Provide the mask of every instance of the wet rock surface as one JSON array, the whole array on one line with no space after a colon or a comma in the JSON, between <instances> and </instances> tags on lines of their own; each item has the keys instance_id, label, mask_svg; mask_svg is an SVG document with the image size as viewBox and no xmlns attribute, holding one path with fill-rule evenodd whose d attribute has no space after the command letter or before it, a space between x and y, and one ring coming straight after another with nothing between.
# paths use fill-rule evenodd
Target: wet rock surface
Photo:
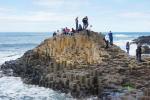
<instances>
[{"instance_id":1,"label":"wet rock surface","mask_svg":"<svg viewBox=\"0 0 150 100\"><path fill-rule=\"evenodd\" d=\"M138 38L133 40L135 43L147 44L150 45L150 36L142 36Z\"/></svg>"},{"instance_id":2,"label":"wet rock surface","mask_svg":"<svg viewBox=\"0 0 150 100\"><path fill-rule=\"evenodd\" d=\"M107 49L105 47L105 43L103 40L103 36L95 32L91 32L87 35L87 31L83 31L79 33L76 33L72 36L67 35L59 36L47 39L38 46L32 50L27 51L22 57L14 61L9 61L4 63L1 68L5 74L9 74L22 77L23 81L28 84L33 84L46 87L51 88L55 90L59 90L66 93L71 92L72 96L77 97L86 97L92 95L100 96L100 97L104 94L104 90L109 89L116 90L121 89L127 84L132 86L137 89L146 89L150 87L150 57L143 57L143 62L139 63L132 57L130 57L122 50L118 47L114 45Z\"/></svg>"},{"instance_id":3,"label":"wet rock surface","mask_svg":"<svg viewBox=\"0 0 150 100\"><path fill-rule=\"evenodd\" d=\"M150 54L150 46L146 45L144 46L143 47L143 53L146 54Z\"/></svg>"},{"instance_id":4,"label":"wet rock surface","mask_svg":"<svg viewBox=\"0 0 150 100\"><path fill-rule=\"evenodd\" d=\"M150 54L150 36L142 36L138 38L133 40L133 43L139 44L139 43L144 46L142 46L143 51L142 49L144 55L145 54Z\"/></svg>"}]
</instances>

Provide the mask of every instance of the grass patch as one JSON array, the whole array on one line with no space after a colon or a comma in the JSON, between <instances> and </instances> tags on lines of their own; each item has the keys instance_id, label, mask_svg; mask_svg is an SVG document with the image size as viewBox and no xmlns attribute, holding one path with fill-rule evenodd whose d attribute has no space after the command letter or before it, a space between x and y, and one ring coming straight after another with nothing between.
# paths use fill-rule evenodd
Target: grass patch
<instances>
[{"instance_id":1,"label":"grass patch","mask_svg":"<svg viewBox=\"0 0 150 100\"><path fill-rule=\"evenodd\" d=\"M123 87L127 89L129 91L131 91L136 88L135 87L134 85L130 83L125 83L127 84L123 84Z\"/></svg>"}]
</instances>

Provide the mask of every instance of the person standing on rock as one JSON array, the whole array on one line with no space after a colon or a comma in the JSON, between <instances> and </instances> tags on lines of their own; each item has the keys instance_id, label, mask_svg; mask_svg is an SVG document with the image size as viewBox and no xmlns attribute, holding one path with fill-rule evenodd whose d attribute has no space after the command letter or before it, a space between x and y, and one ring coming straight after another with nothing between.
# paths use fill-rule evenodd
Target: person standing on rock
<instances>
[{"instance_id":1,"label":"person standing on rock","mask_svg":"<svg viewBox=\"0 0 150 100\"><path fill-rule=\"evenodd\" d=\"M79 27L78 22L78 18L77 16L75 20L76 26L76 31L78 31L78 25Z\"/></svg>"},{"instance_id":2,"label":"person standing on rock","mask_svg":"<svg viewBox=\"0 0 150 100\"><path fill-rule=\"evenodd\" d=\"M109 37L107 33L104 38L104 39L106 46L105 48L107 48L105 49L109 48Z\"/></svg>"},{"instance_id":3,"label":"person standing on rock","mask_svg":"<svg viewBox=\"0 0 150 100\"><path fill-rule=\"evenodd\" d=\"M113 33L111 31L108 33L109 37L110 45L113 45Z\"/></svg>"},{"instance_id":4,"label":"person standing on rock","mask_svg":"<svg viewBox=\"0 0 150 100\"><path fill-rule=\"evenodd\" d=\"M128 41L126 44L126 48L128 55L129 53L130 47L130 43Z\"/></svg>"},{"instance_id":5,"label":"person standing on rock","mask_svg":"<svg viewBox=\"0 0 150 100\"><path fill-rule=\"evenodd\" d=\"M85 29L86 30L89 24L88 23L88 17L87 16L82 19L83 25L83 29Z\"/></svg>"},{"instance_id":6,"label":"person standing on rock","mask_svg":"<svg viewBox=\"0 0 150 100\"><path fill-rule=\"evenodd\" d=\"M53 36L54 38L57 34L55 31L53 34Z\"/></svg>"},{"instance_id":7,"label":"person standing on rock","mask_svg":"<svg viewBox=\"0 0 150 100\"><path fill-rule=\"evenodd\" d=\"M136 58L138 62L141 62L142 61L141 58L142 51L141 44L139 44L137 45L136 54Z\"/></svg>"}]
</instances>

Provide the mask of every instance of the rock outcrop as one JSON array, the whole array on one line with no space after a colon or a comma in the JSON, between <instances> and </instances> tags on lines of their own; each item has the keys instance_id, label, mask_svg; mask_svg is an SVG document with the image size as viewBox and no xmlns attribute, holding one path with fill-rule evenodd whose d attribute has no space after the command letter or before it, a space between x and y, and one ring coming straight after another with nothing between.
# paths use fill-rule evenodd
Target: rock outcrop
<instances>
[{"instance_id":1,"label":"rock outcrop","mask_svg":"<svg viewBox=\"0 0 150 100\"><path fill-rule=\"evenodd\" d=\"M128 56L125 52L115 45L111 46L107 49L105 47L105 43L102 35L95 32L90 32L87 35L87 31L80 31L82 32L76 33L72 36L67 35L59 36L47 39L38 46L32 50L27 51L22 57L14 61L9 61L4 63L1 67L4 73L9 73L13 71L13 75L22 77L22 78L25 83L34 84L42 86L51 88L55 90L60 90L65 93L69 92L76 97L94 95L101 95L104 89L118 89L122 88L125 84L132 84L136 88L145 88L150 87L150 58L146 57L142 63L137 63L134 58Z\"/></svg>"},{"instance_id":2,"label":"rock outcrop","mask_svg":"<svg viewBox=\"0 0 150 100\"><path fill-rule=\"evenodd\" d=\"M133 43L139 44L139 43L144 46L142 46L143 51L142 49L144 55L145 54L150 54L150 36L140 36L142 37L138 37L138 38L133 40Z\"/></svg>"},{"instance_id":3,"label":"rock outcrop","mask_svg":"<svg viewBox=\"0 0 150 100\"><path fill-rule=\"evenodd\" d=\"M143 53L146 54L150 54L150 46L146 45L144 46L143 47Z\"/></svg>"},{"instance_id":4,"label":"rock outcrop","mask_svg":"<svg viewBox=\"0 0 150 100\"><path fill-rule=\"evenodd\" d=\"M150 36L142 36L138 38L133 40L134 42L138 44L139 43L143 44L147 44L150 45Z\"/></svg>"}]
</instances>

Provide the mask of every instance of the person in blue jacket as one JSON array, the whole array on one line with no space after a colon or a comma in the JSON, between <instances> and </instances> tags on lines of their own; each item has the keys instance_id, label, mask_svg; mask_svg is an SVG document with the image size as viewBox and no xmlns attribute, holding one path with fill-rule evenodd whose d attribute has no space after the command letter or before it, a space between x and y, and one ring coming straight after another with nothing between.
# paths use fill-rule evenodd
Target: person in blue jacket
<instances>
[{"instance_id":1,"label":"person in blue jacket","mask_svg":"<svg viewBox=\"0 0 150 100\"><path fill-rule=\"evenodd\" d=\"M128 41L126 44L126 48L128 55L129 53L130 47L130 43Z\"/></svg>"},{"instance_id":2,"label":"person in blue jacket","mask_svg":"<svg viewBox=\"0 0 150 100\"><path fill-rule=\"evenodd\" d=\"M110 45L113 45L113 33L111 31L108 33L109 37Z\"/></svg>"}]
</instances>

